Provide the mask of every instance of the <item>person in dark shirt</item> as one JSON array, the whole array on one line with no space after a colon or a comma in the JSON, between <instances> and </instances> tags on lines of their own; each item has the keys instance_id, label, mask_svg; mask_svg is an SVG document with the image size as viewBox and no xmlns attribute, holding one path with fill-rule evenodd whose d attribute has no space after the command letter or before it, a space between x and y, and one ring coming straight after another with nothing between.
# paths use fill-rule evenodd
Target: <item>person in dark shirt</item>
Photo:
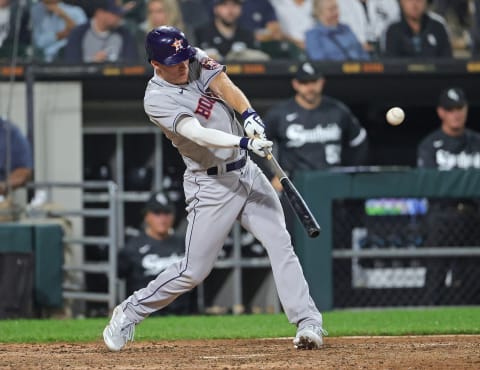
<instances>
[{"instance_id":1,"label":"person in dark shirt","mask_svg":"<svg viewBox=\"0 0 480 370\"><path fill-rule=\"evenodd\" d=\"M472 28L471 32L472 38L472 57L478 58L479 55L480 57L480 0L474 0L474 6L476 10L474 13L472 17Z\"/></svg>"},{"instance_id":2,"label":"person in dark shirt","mask_svg":"<svg viewBox=\"0 0 480 370\"><path fill-rule=\"evenodd\" d=\"M253 31L239 26L239 20L242 13L242 6L243 0L215 0L213 10L214 14L214 18L212 22L201 27L195 31L195 36L200 48L204 49L210 57L221 60L227 57L229 53L241 52L250 49L256 49L255 39Z\"/></svg>"},{"instance_id":3,"label":"person in dark shirt","mask_svg":"<svg viewBox=\"0 0 480 370\"><path fill-rule=\"evenodd\" d=\"M64 61L68 63L80 63L84 62L91 63L118 62L129 63L138 62L138 52L134 37L126 27L121 24L124 11L121 7L116 4L115 0L97 0L95 12L91 21L75 27L71 32L68 38L64 51Z\"/></svg>"},{"instance_id":4,"label":"person in dark shirt","mask_svg":"<svg viewBox=\"0 0 480 370\"><path fill-rule=\"evenodd\" d=\"M6 196L9 189L15 189L24 185L31 179L33 164L31 147L26 137L20 131L17 127L8 121L0 117L0 196ZM10 140L6 139L9 134ZM9 159L7 161L7 151Z\"/></svg>"},{"instance_id":5,"label":"person in dark shirt","mask_svg":"<svg viewBox=\"0 0 480 370\"><path fill-rule=\"evenodd\" d=\"M124 249L120 251L118 259L118 277L126 279L127 296L135 291L144 287L171 264L183 258L185 249L183 236L175 235L173 229L175 218L174 205L163 192L157 192L152 195L145 205L144 212L144 228L139 236L130 239ZM158 312L164 314L186 314L191 313L192 292L179 297L168 306Z\"/></svg>"},{"instance_id":6,"label":"person in dark shirt","mask_svg":"<svg viewBox=\"0 0 480 370\"><path fill-rule=\"evenodd\" d=\"M433 13L427 13L427 0L400 0L402 15L401 20L390 25L387 30L382 44L383 56L388 57L411 58L425 57L436 58L451 58L453 54L450 39L443 18Z\"/></svg>"},{"instance_id":7,"label":"person in dark shirt","mask_svg":"<svg viewBox=\"0 0 480 370\"><path fill-rule=\"evenodd\" d=\"M418 147L417 158L417 165L421 168L436 168L440 170L446 170L480 168L480 134L466 127L468 112L468 102L464 91L460 88L452 87L442 91L438 100L437 113L441 122L441 126L422 140ZM443 198L429 200L429 208L425 222L426 227L425 246L438 247L468 246L479 245L480 241L480 217L478 201L470 198ZM438 259L433 258L425 260L427 270L425 304L478 304L480 295L473 293L463 298L460 294L454 293L456 289L468 289L479 279L478 258L458 258Z\"/></svg>"},{"instance_id":8,"label":"person in dark shirt","mask_svg":"<svg viewBox=\"0 0 480 370\"><path fill-rule=\"evenodd\" d=\"M468 113L468 106L466 96L463 90L459 88L450 88L443 91L440 96L437 109L437 113L441 121L441 127L436 130L423 139L418 147L417 160L418 167L422 167L437 168L441 170L448 170L456 168L480 168L480 134L465 127Z\"/></svg>"},{"instance_id":9,"label":"person in dark shirt","mask_svg":"<svg viewBox=\"0 0 480 370\"><path fill-rule=\"evenodd\" d=\"M368 151L368 144L366 132L357 119L346 105L339 101L322 93L325 82L325 79L316 67L307 61L301 64L291 84L296 92L295 96L271 108L265 117L266 133L268 139L276 141L279 149L279 161L284 170L291 174L296 170L315 170L338 166L353 165L363 165L367 161Z\"/></svg>"},{"instance_id":10,"label":"person in dark shirt","mask_svg":"<svg viewBox=\"0 0 480 370\"><path fill-rule=\"evenodd\" d=\"M31 39L30 22L30 13L28 7L20 1L6 0L0 0L0 61L5 60L9 61L14 50L15 38L15 24L18 17L18 12L21 12L18 37L18 46L17 55L22 58L27 58Z\"/></svg>"},{"instance_id":11,"label":"person in dark shirt","mask_svg":"<svg viewBox=\"0 0 480 370\"><path fill-rule=\"evenodd\" d=\"M283 38L283 34L274 9L268 0L245 0L243 5L242 12L239 22L240 26L246 29L252 30L255 33L255 37L259 42L275 40L279 40Z\"/></svg>"},{"instance_id":12,"label":"person in dark shirt","mask_svg":"<svg viewBox=\"0 0 480 370\"><path fill-rule=\"evenodd\" d=\"M353 166L366 164L368 157L368 143L366 131L345 104L331 97L323 95L325 79L320 71L311 62L304 62L299 65L295 76L291 82L293 87L296 92L295 96L272 107L267 113L264 120L266 128L265 132L268 139L275 141L278 148L277 157L281 166L291 179L295 180L295 172L303 170L312 171L347 165ZM294 221L295 217L283 192L283 188L278 178L273 174L270 166L266 160L258 160L258 164L270 179L273 186L280 194L280 198L284 211L287 227L291 235L295 235Z\"/></svg>"}]
</instances>

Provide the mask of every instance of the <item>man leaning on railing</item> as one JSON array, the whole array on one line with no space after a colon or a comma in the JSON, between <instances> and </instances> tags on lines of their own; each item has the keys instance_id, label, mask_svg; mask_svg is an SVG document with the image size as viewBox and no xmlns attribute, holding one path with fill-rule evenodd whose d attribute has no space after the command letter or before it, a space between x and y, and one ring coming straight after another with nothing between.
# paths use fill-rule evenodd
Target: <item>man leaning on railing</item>
<instances>
[{"instance_id":1,"label":"man leaning on railing","mask_svg":"<svg viewBox=\"0 0 480 370\"><path fill-rule=\"evenodd\" d=\"M4 220L5 215L3 211L9 212L12 205L11 200L8 196L9 191L25 185L32 175L32 169L33 165L31 149L29 142L16 126L10 122L0 117L0 221Z\"/></svg>"}]
</instances>

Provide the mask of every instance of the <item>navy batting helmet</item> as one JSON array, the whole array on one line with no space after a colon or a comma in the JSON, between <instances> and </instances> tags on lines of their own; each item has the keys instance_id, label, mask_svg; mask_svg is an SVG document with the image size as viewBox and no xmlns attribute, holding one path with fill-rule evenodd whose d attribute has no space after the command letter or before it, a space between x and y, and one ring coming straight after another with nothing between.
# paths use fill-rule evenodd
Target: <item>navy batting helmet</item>
<instances>
[{"instance_id":1,"label":"navy batting helmet","mask_svg":"<svg viewBox=\"0 0 480 370\"><path fill-rule=\"evenodd\" d=\"M149 61L153 60L168 66L177 64L193 57L196 53L196 49L189 45L184 33L175 27L169 26L161 26L150 31L146 36L145 47Z\"/></svg>"}]
</instances>

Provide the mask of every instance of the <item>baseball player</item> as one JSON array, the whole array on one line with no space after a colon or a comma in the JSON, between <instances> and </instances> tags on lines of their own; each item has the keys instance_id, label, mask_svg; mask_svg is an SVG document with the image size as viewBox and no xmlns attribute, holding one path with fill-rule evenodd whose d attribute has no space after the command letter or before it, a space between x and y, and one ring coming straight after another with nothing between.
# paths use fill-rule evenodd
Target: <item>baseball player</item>
<instances>
[{"instance_id":1,"label":"baseball player","mask_svg":"<svg viewBox=\"0 0 480 370\"><path fill-rule=\"evenodd\" d=\"M212 269L229 231L237 220L261 242L268 252L279 297L289 321L298 327L294 342L295 348L319 348L323 342L322 317L309 294L309 289L285 226L283 211L275 191L260 169L249 159L249 151L262 157L272 148L272 142L265 139L263 122L240 89L234 85L225 72L225 67L207 57L203 51L190 46L183 32L173 27L163 26L150 31L146 38L146 49L149 60L154 69L154 75L147 85L144 101L144 108L151 121L159 127L179 151L186 165L184 176L184 188L188 223L185 242L185 257L180 261L173 264L161 273L144 288L135 292L114 309L111 320L103 332L105 344L111 351L119 351L133 338L135 326L152 313L165 307L177 297L193 288L204 280ZM245 123L243 128L236 119L234 111L240 112Z\"/></svg>"},{"instance_id":2,"label":"baseball player","mask_svg":"<svg viewBox=\"0 0 480 370\"><path fill-rule=\"evenodd\" d=\"M432 168L437 168L441 170L449 170L457 168L480 168L480 134L470 129L466 128L466 124L468 113L468 102L464 91L459 88L449 88L442 91L439 97L437 108L437 113L441 121L441 127L435 130L422 140L418 147L417 156L417 163L419 167Z\"/></svg>"},{"instance_id":3,"label":"baseball player","mask_svg":"<svg viewBox=\"0 0 480 370\"><path fill-rule=\"evenodd\" d=\"M303 170L316 170L339 166L365 164L368 154L368 142L366 131L347 106L338 100L323 94L325 79L321 72L312 64L308 62L302 62L299 66L295 75L291 82L295 92L295 96L276 105L267 112L266 119L267 124L266 134L279 145L279 160L283 169L291 174L296 171Z\"/></svg>"},{"instance_id":4,"label":"baseball player","mask_svg":"<svg viewBox=\"0 0 480 370\"><path fill-rule=\"evenodd\" d=\"M443 89L439 96L437 107L437 114L441 122L440 127L429 134L420 142L417 152L417 165L421 168L436 168L443 171L463 169L480 169L480 133L466 127L469 107L467 97L463 89L456 87ZM437 247L478 245L480 238L480 231L478 227L480 220L480 204L476 199L468 198L438 198L429 200L428 209L424 222L426 229L424 245ZM433 258L424 260L427 271L425 285L425 294L426 304L432 305L444 304L446 296L451 300L448 293L449 289L447 282L449 278L457 290L467 286L470 281L477 281L479 276L478 268L479 260L474 258L465 259L460 258L437 259ZM452 225L461 226L462 232L457 234L452 232ZM480 297L473 292L472 297Z\"/></svg>"},{"instance_id":5,"label":"baseball player","mask_svg":"<svg viewBox=\"0 0 480 370\"><path fill-rule=\"evenodd\" d=\"M154 192L143 207L143 226L139 235L128 240L126 246L118 254L118 276L126 279L126 288L127 294L131 294L135 291L144 287L161 272L172 263L181 259L184 254L184 241L182 236L174 234L173 227L175 220L175 205L164 192ZM190 310L191 295L187 292L157 314L188 314Z\"/></svg>"}]
</instances>

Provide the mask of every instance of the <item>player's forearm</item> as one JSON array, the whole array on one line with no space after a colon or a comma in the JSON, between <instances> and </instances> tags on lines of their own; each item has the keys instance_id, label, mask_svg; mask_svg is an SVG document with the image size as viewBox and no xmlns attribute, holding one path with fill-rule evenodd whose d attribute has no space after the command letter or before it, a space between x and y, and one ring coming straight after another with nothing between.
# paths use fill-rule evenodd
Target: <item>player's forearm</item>
<instances>
[{"instance_id":1,"label":"player's forearm","mask_svg":"<svg viewBox=\"0 0 480 370\"><path fill-rule=\"evenodd\" d=\"M238 112L242 113L252 106L251 105L248 99L245 95L230 79L223 71L211 82L210 87L215 94L219 96L224 100L234 109Z\"/></svg>"},{"instance_id":2,"label":"player's forearm","mask_svg":"<svg viewBox=\"0 0 480 370\"><path fill-rule=\"evenodd\" d=\"M197 144L204 147L227 148L238 147L241 137L223 132L215 129L206 128L201 125L196 118L189 117L183 119L177 124L176 131L183 136L191 140Z\"/></svg>"},{"instance_id":3,"label":"player's forearm","mask_svg":"<svg viewBox=\"0 0 480 370\"><path fill-rule=\"evenodd\" d=\"M9 176L7 182L0 182L0 195L6 195L8 188L15 189L26 184L31 178L32 170L28 168L18 168L13 171Z\"/></svg>"},{"instance_id":4,"label":"player's forearm","mask_svg":"<svg viewBox=\"0 0 480 370\"><path fill-rule=\"evenodd\" d=\"M30 179L32 174L32 170L28 168L19 168L17 169L13 170L8 179L8 182L11 187L15 189L16 188L25 185Z\"/></svg>"}]
</instances>

